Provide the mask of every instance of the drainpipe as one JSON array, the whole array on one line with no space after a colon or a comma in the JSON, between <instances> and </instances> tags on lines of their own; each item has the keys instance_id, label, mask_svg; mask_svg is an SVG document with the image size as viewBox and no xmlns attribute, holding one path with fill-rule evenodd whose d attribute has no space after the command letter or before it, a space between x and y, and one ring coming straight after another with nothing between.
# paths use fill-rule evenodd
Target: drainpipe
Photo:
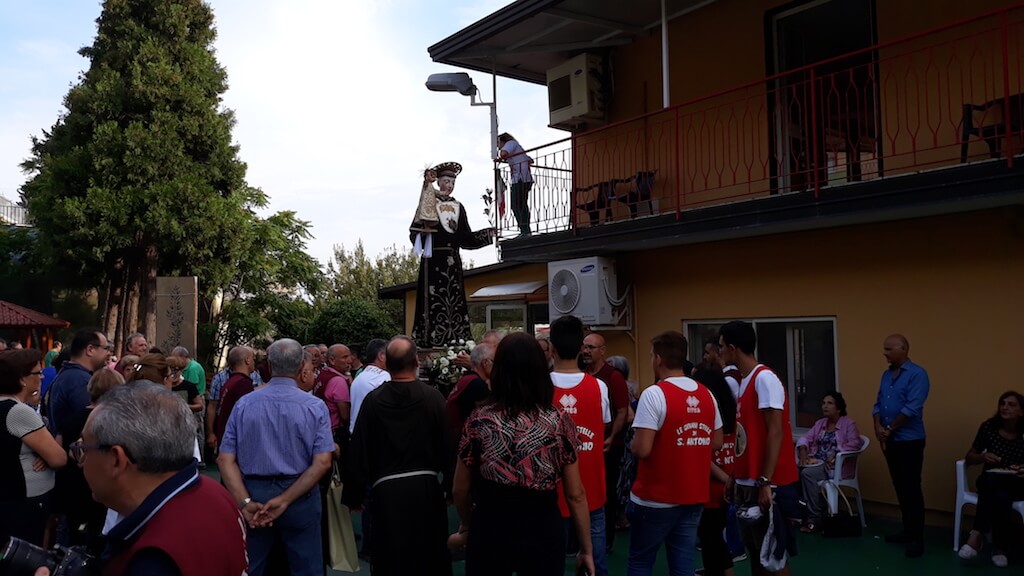
<instances>
[{"instance_id":1,"label":"drainpipe","mask_svg":"<svg viewBox=\"0 0 1024 576\"><path fill-rule=\"evenodd\" d=\"M668 22L666 8L667 0L661 0L661 16L662 38L662 65L663 87L663 108L668 108L670 105L670 89L669 84L670 80L669 63L669 51Z\"/></svg>"}]
</instances>

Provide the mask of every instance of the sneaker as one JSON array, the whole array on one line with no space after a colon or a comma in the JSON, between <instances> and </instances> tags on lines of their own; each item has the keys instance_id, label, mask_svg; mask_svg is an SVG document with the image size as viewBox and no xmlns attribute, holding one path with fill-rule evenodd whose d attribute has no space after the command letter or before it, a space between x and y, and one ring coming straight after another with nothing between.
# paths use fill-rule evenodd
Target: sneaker
<instances>
[{"instance_id":1,"label":"sneaker","mask_svg":"<svg viewBox=\"0 0 1024 576\"><path fill-rule=\"evenodd\" d=\"M732 560L733 563L737 563L748 560L748 556L746 552L741 552L741 553L733 557Z\"/></svg>"},{"instance_id":2,"label":"sneaker","mask_svg":"<svg viewBox=\"0 0 1024 576\"><path fill-rule=\"evenodd\" d=\"M1008 560L1006 555L1000 551L993 551L991 558L993 565L1000 568L1006 568L1008 565Z\"/></svg>"},{"instance_id":3,"label":"sneaker","mask_svg":"<svg viewBox=\"0 0 1024 576\"><path fill-rule=\"evenodd\" d=\"M958 552L959 557L964 560L972 560L977 557L978 551L968 544L965 544L961 546Z\"/></svg>"}]
</instances>

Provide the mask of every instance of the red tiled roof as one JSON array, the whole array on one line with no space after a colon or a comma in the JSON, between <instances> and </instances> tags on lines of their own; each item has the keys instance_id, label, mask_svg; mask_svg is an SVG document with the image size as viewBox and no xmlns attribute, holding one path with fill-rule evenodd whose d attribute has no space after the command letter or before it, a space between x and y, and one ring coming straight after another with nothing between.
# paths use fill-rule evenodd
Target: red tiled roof
<instances>
[{"instance_id":1,"label":"red tiled roof","mask_svg":"<svg viewBox=\"0 0 1024 576\"><path fill-rule=\"evenodd\" d=\"M0 300L0 328L30 328L34 327L43 328L49 327L60 328L65 328L71 325L69 322L15 304Z\"/></svg>"}]
</instances>

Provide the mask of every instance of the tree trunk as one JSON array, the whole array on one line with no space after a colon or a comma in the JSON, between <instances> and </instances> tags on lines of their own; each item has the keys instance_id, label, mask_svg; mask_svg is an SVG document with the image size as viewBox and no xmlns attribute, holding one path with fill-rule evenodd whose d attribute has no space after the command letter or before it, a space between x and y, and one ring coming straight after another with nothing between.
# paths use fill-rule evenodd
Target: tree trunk
<instances>
[{"instance_id":1,"label":"tree trunk","mask_svg":"<svg viewBox=\"0 0 1024 576\"><path fill-rule=\"evenodd\" d=\"M114 349L120 355L123 351L126 337L125 326L127 325L128 303L129 290L128 288L131 265L125 262L120 275L120 285L117 289L120 297L117 312L117 319L116 324Z\"/></svg>"},{"instance_id":2,"label":"tree trunk","mask_svg":"<svg viewBox=\"0 0 1024 576\"><path fill-rule=\"evenodd\" d=\"M141 281L141 276L143 273L143 265L137 264L130 267L128 276L129 282L127 289L127 309L126 320L122 330L123 336L125 338L130 334L138 331L139 325L139 312Z\"/></svg>"},{"instance_id":3,"label":"tree trunk","mask_svg":"<svg viewBox=\"0 0 1024 576\"><path fill-rule=\"evenodd\" d=\"M144 332L148 342L156 342L157 336L157 295L156 282L159 265L159 254L155 246L149 246L146 251L146 258L145 273L143 277L144 309Z\"/></svg>"}]
</instances>

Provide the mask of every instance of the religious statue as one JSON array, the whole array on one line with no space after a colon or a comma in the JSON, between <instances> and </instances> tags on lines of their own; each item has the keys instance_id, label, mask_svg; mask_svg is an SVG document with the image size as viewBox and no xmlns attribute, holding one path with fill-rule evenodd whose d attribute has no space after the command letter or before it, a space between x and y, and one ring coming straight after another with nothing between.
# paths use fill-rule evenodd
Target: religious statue
<instances>
[{"instance_id":1,"label":"religious statue","mask_svg":"<svg viewBox=\"0 0 1024 576\"><path fill-rule=\"evenodd\" d=\"M415 251L421 258L417 287L416 309L412 337L423 348L442 347L458 341L472 339L463 278L463 270L460 249L477 249L490 244L496 234L494 228L471 231L463 205L452 197L455 181L462 168L457 162L445 162L425 171L419 204L410 231L410 239L413 243ZM438 190L432 184L437 181Z\"/></svg>"}]
</instances>

